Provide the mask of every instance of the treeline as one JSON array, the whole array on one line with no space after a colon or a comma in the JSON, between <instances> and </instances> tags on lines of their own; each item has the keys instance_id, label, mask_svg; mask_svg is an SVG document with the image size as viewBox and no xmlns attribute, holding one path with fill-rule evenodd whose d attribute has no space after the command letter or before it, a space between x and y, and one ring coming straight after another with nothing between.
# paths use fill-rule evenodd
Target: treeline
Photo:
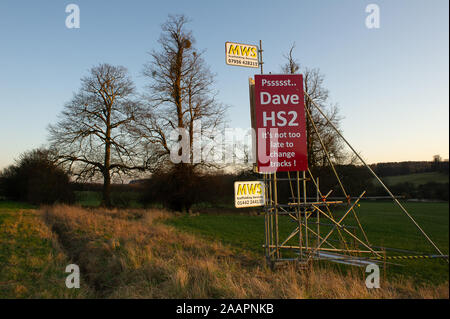
<instances>
[{"instance_id":1,"label":"treeline","mask_svg":"<svg viewBox=\"0 0 450 319\"><path fill-rule=\"evenodd\" d=\"M250 181L262 179L262 175L251 171L242 171L235 174L216 173L212 174L197 174L190 178L186 176L178 180L173 178L179 174L155 174L151 178L128 185L122 185L123 189L139 193L138 197L142 204L147 205L160 204L170 209L183 210L182 204L186 201L191 205L205 202L213 207L232 207L234 203L234 182L239 181ZM312 168L312 174L323 195L333 190L329 197L340 198L346 195L356 197L366 190L366 197L388 196L384 188L376 182L368 170L364 166L346 165L337 165L335 169L344 188L342 188L333 171L330 167ZM449 200L449 184L430 182L425 184L417 186L411 183L388 184L389 188L396 195L406 199ZM296 196L296 181L294 180L290 183L287 179L295 179L296 172L289 173L284 172L277 174L279 181L277 185L278 189L278 198L280 202L289 202ZM307 197L314 198L318 195L315 185L310 178L307 182ZM96 185L98 191L100 191L100 185ZM306 177L311 178L307 173Z\"/></svg>"},{"instance_id":2,"label":"treeline","mask_svg":"<svg viewBox=\"0 0 450 319\"><path fill-rule=\"evenodd\" d=\"M379 163L370 165L377 175L382 177L387 176L392 176L412 174L418 173L433 172L439 172L445 174L449 174L449 161L444 161L437 160L433 161L415 161L397 162L393 162Z\"/></svg>"},{"instance_id":3,"label":"treeline","mask_svg":"<svg viewBox=\"0 0 450 319\"><path fill-rule=\"evenodd\" d=\"M171 209L182 210L176 203L180 206L186 198L191 205L199 203L208 203L212 206L221 207L225 206L230 207L234 205L234 181L249 181L263 179L262 175L251 171L243 171L235 174L227 174L221 173L198 175L193 179L172 180L169 175L155 175L137 185L129 185L130 189L142 192L140 197L145 205L161 204ZM346 194L352 197L358 197L363 191L367 191L365 197L389 196L383 187L376 182L368 170L364 166L346 165L337 165L336 171L343 186L343 190L334 173L330 167L312 168L312 174L323 196L331 190L330 197L342 197ZM394 194L406 199L449 200L449 183L442 183L430 182L419 186L410 183L388 184L388 186ZM280 202L289 202L296 196L296 181L289 182L286 178L295 179L297 172L287 173L277 173L279 180L277 184L278 190L278 198ZM318 194L314 183L310 180L306 183L308 197L315 198ZM175 182L184 186L182 187L174 187Z\"/></svg>"},{"instance_id":4,"label":"treeline","mask_svg":"<svg viewBox=\"0 0 450 319\"><path fill-rule=\"evenodd\" d=\"M247 181L262 179L262 175L248 170L233 174L227 174L216 171L202 174L192 173L185 169L180 172L165 171L154 174L149 178L135 181L129 184L111 184L112 206L119 207L128 207L134 202L138 202L144 206L161 205L169 209L180 211L188 210L195 204L206 203L214 207L232 207L234 200L234 181ZM76 192L92 192L101 193L104 185L93 183L75 183L70 181L70 176L54 163L46 150L37 150L23 153L16 163L3 170L0 175L0 197L35 204L76 203ZM364 166L346 165L337 165L335 168L341 182L336 177L334 172L329 166L312 168L311 172L323 195L332 190L330 197L358 196L365 190L367 197L388 195L382 186L378 184L368 170ZM409 199L449 200L449 183L430 182L418 186L408 182L387 185L394 194ZM399 172L415 173L434 171L444 172L449 162L441 162L439 166L432 166L433 162L405 162L401 163L382 163L371 166L381 176L390 172L399 175ZM290 182L284 179L296 177L296 172L288 173L278 173L278 197L280 202L287 202L296 196L296 181ZM307 183L307 196L313 198L318 195L314 184L310 179Z\"/></svg>"},{"instance_id":5,"label":"treeline","mask_svg":"<svg viewBox=\"0 0 450 319\"><path fill-rule=\"evenodd\" d=\"M436 200L440 200L449 201L449 182L445 183L429 182L424 184L418 185L412 184L414 183L405 182L404 183L400 183L390 186L390 190L396 195L402 196L407 199L415 199ZM375 189L375 193L380 194L384 191L380 186Z\"/></svg>"},{"instance_id":6,"label":"treeline","mask_svg":"<svg viewBox=\"0 0 450 319\"><path fill-rule=\"evenodd\" d=\"M119 207L128 207L135 201L145 206L162 205L167 208L178 211L189 211L194 204L206 203L214 207L232 207L234 200L234 182L262 179L262 175L249 171L244 171L234 174L227 174L216 171L200 174L184 169L178 171L163 171L153 174L150 178L134 181L129 184L111 184L112 206ZM4 169L0 175L0 198L37 204L76 203L76 192L91 192L102 193L103 184L71 182L70 175L59 167L46 149L37 149L22 154L15 164ZM366 167L351 165L336 165L337 179L333 170L328 166L312 168L311 172L314 177L314 182L310 179L307 183L307 197L317 197L316 182L324 195L332 190L330 197L358 196L365 190L367 197L388 195L383 187L376 182ZM439 183L431 181L425 184L418 185L408 182L392 184L387 183L393 193L406 199L449 200L449 183ZM382 163L372 165L372 169L386 182L382 177L427 172L439 172L448 174L448 162L436 161L434 162L416 162ZM280 180L278 184L278 198L280 202L289 202L296 196L296 181L288 182L286 178L296 178L296 172L288 173L284 172L276 174Z\"/></svg>"}]
</instances>

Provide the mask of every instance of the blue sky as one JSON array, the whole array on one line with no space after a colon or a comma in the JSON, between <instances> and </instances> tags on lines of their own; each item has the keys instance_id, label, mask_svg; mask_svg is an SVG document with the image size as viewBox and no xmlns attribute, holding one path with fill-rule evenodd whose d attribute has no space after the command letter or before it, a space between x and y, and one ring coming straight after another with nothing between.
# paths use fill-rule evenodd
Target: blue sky
<instances>
[{"instance_id":1,"label":"blue sky","mask_svg":"<svg viewBox=\"0 0 450 319\"><path fill-rule=\"evenodd\" d=\"M139 90L143 90L147 80L141 75L143 64L149 61L148 51L157 48L161 25L169 14L185 14L193 20L189 25L196 39L196 47L206 50L204 57L213 72L217 74L216 83L220 102L231 106L228 115L230 127L248 127L250 123L248 100L248 77L253 76L258 70L225 65L224 46L226 41L255 44L262 40L264 52L264 72L279 73L283 58L292 43L296 43L296 57L303 66L318 67L325 76L325 85L330 91L332 101L339 104L344 135L369 163L384 161L430 160L434 154L449 158L449 41L448 0L375 1L345 0L213 1L200 0L180 1L80 1L41 1L1 0L0 5L0 168L7 166L22 152L46 144L47 124L54 123L64 104L79 87L81 78L92 66L102 62L126 66L129 70ZM67 29L65 25L65 6L71 3L78 4L81 12L81 29ZM380 29L369 29L365 27L366 5L374 3L380 7Z\"/></svg>"}]
</instances>

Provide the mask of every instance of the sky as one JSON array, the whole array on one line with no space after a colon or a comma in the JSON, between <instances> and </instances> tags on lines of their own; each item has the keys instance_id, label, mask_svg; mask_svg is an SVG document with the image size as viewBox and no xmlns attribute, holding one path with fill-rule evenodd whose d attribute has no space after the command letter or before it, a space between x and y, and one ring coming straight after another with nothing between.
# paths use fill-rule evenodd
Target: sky
<instances>
[{"instance_id":1,"label":"sky","mask_svg":"<svg viewBox=\"0 0 450 319\"><path fill-rule=\"evenodd\" d=\"M0 170L10 164L23 152L46 144L47 138L47 125L55 122L64 105L80 87L80 80L92 66L103 63L125 66L129 71L139 91L144 92L147 79L142 75L143 65L150 61L149 51L159 48L158 41L162 25L170 14L185 14L192 20L188 25L196 40L195 46L200 50L205 50L204 59L216 76L215 88L219 91L218 100L228 106L228 122L230 127L248 128L250 124L248 78L260 72L256 69L225 65L225 41L252 44L262 43L265 72L280 73L285 55L292 44L296 44L294 54L301 66L319 68L325 77L324 85L329 90L331 102L338 104L342 118L341 126L344 136L368 163L416 160L431 160L433 155L438 154L445 159L449 158L449 6L448 0L398 0L394 1L332 0L246 0L208 1L204 0L124 1L101 0L91 1L43 1L1 0L0 5ZM66 6L72 3L80 7L80 29L66 28ZM379 28L366 28L366 8L371 3L379 6Z\"/></svg>"}]
</instances>

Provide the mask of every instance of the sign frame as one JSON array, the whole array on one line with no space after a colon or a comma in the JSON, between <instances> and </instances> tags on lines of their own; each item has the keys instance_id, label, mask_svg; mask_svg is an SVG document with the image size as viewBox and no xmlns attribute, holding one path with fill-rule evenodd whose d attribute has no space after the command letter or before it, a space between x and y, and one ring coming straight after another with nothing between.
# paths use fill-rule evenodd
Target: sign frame
<instances>
[{"instance_id":1,"label":"sign frame","mask_svg":"<svg viewBox=\"0 0 450 319\"><path fill-rule=\"evenodd\" d=\"M227 65L246 67L253 68L259 68L260 66L259 51L260 53L258 45L240 43L227 41L225 44L225 61ZM231 55L229 47L232 45L238 47L240 54L235 54ZM243 52L242 47L246 48L245 50L246 56L243 56L242 53ZM249 57L249 54L256 56L254 57Z\"/></svg>"},{"instance_id":2,"label":"sign frame","mask_svg":"<svg viewBox=\"0 0 450 319\"><path fill-rule=\"evenodd\" d=\"M303 76L300 74L255 74L254 99L254 106L256 122L257 146L257 157L258 171L262 173L271 173L285 171L306 171L308 167L306 124L305 108L303 86Z\"/></svg>"},{"instance_id":3,"label":"sign frame","mask_svg":"<svg viewBox=\"0 0 450 319\"><path fill-rule=\"evenodd\" d=\"M264 206L265 204L265 185L263 181L235 181L234 186L235 208L255 207ZM246 194L239 195L240 190ZM239 186L244 185L241 187Z\"/></svg>"}]
</instances>

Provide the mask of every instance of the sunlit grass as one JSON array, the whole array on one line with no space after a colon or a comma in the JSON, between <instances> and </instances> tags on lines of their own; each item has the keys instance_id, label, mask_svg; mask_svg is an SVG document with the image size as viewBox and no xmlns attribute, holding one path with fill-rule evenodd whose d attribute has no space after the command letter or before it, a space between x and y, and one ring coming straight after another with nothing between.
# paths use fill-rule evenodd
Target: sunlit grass
<instances>
[{"instance_id":1,"label":"sunlit grass","mask_svg":"<svg viewBox=\"0 0 450 319\"><path fill-rule=\"evenodd\" d=\"M206 216L202 215L188 217L156 209L87 209L69 206L44 207L38 211L0 211L0 261L2 265L0 276L0 298L61 298L84 297L111 298L448 298L448 282L432 285L416 282L408 278L393 278L382 282L382 289L368 290L365 286L365 274L363 269L352 268L345 271L326 264L320 264L308 269L298 269L293 265L273 271L264 266L260 250L252 251L252 247L261 248L261 238L256 235L262 224L261 216L227 215ZM82 280L82 290L70 290L65 287L65 267L69 262L80 265ZM184 220L185 229L204 228L193 236L165 223ZM198 227L203 223L209 227Z\"/></svg>"},{"instance_id":2,"label":"sunlit grass","mask_svg":"<svg viewBox=\"0 0 450 319\"><path fill-rule=\"evenodd\" d=\"M173 214L159 210L110 210L100 209L90 210L65 206L44 208L42 213L48 224L52 226L59 235L62 243L69 253L81 266L88 275L87 279L99 297L132 298L411 298L448 298L448 284L433 286L416 285L410 280L394 280L382 283L384 288L370 291L364 285L365 272L359 268L344 273L326 265L318 266L308 270L299 270L292 265L274 272L264 266L260 257L250 254L243 248L234 249L231 245L223 244L216 240L207 240L182 232L160 222L177 218ZM249 224L241 223L245 219L235 218L234 222L250 229ZM239 230L232 235L239 238Z\"/></svg>"},{"instance_id":3,"label":"sunlit grass","mask_svg":"<svg viewBox=\"0 0 450 319\"><path fill-rule=\"evenodd\" d=\"M31 211L9 211L16 206L24 207L24 205L7 204L8 210L0 209L0 298L78 298L90 296L89 290L85 286L81 289L68 289L65 285L66 274L65 269L67 265L71 263L58 246L56 239L52 233L35 212Z\"/></svg>"}]
</instances>

